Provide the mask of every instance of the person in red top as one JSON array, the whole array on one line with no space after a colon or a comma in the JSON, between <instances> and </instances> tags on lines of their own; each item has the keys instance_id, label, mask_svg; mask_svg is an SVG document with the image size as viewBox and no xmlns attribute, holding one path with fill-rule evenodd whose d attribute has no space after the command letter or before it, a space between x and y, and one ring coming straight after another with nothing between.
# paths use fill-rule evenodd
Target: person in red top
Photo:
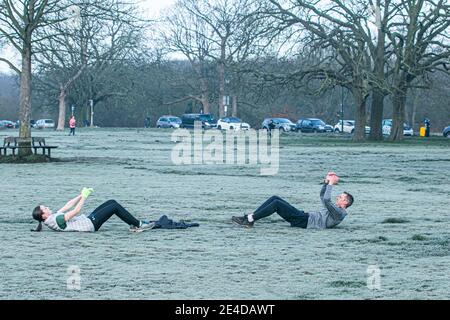
<instances>
[{"instance_id":1,"label":"person in red top","mask_svg":"<svg viewBox=\"0 0 450 320\"><path fill-rule=\"evenodd\" d=\"M72 115L69 121L69 129L70 127L69 137L71 134L75 135L76 121L74 116Z\"/></svg>"}]
</instances>

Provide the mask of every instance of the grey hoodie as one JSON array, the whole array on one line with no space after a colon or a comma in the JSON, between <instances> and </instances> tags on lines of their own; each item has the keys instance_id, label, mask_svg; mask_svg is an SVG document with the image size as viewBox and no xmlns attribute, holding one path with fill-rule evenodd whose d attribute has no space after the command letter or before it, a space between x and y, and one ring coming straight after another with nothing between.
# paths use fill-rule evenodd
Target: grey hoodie
<instances>
[{"instance_id":1,"label":"grey hoodie","mask_svg":"<svg viewBox=\"0 0 450 320\"><path fill-rule=\"evenodd\" d=\"M310 212L307 227L309 229L321 229L332 228L341 223L347 214L346 210L338 207L331 201L331 196L332 186L325 184L322 188L320 193L320 197L324 208L317 212Z\"/></svg>"}]
</instances>

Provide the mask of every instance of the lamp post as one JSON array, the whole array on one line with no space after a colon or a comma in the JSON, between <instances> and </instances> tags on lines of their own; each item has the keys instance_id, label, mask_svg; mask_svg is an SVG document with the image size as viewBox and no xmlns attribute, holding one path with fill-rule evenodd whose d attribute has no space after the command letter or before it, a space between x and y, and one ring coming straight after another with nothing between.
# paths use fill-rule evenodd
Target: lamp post
<instances>
[{"instance_id":1,"label":"lamp post","mask_svg":"<svg viewBox=\"0 0 450 320\"><path fill-rule=\"evenodd\" d=\"M91 111L90 127L94 127L93 120L94 122L94 103L93 99L91 99L89 100Z\"/></svg>"},{"instance_id":2,"label":"lamp post","mask_svg":"<svg viewBox=\"0 0 450 320\"><path fill-rule=\"evenodd\" d=\"M344 87L341 87L341 133L345 132L344 131Z\"/></svg>"},{"instance_id":3,"label":"lamp post","mask_svg":"<svg viewBox=\"0 0 450 320\"><path fill-rule=\"evenodd\" d=\"M229 95L225 95L224 97L223 95L224 112L224 116L227 117L228 109L231 103ZM224 80L226 89L228 92L228 88L230 83L231 82L229 77L227 76L229 75L225 75L225 79Z\"/></svg>"},{"instance_id":4,"label":"lamp post","mask_svg":"<svg viewBox=\"0 0 450 320\"><path fill-rule=\"evenodd\" d=\"M228 108L230 104L230 96L226 95L227 96L223 96L224 111L224 115L226 118L227 114Z\"/></svg>"}]
</instances>

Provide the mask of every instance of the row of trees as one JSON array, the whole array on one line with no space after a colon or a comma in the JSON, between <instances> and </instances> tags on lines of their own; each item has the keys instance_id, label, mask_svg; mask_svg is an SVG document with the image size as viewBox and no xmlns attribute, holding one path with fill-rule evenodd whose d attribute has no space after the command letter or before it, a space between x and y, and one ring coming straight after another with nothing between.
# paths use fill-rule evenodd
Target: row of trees
<instances>
[{"instance_id":1,"label":"row of trees","mask_svg":"<svg viewBox=\"0 0 450 320\"><path fill-rule=\"evenodd\" d=\"M342 0L295 0L287 1L269 0L256 2L243 0L237 1L220 0L212 2L205 0L181 0L167 18L169 31L164 38L173 52L181 52L186 56L196 71L200 85L198 98L209 111L208 83L205 79L206 69L212 60L216 62L219 85L219 116L223 114L222 96L225 70L234 75L240 72L252 72L264 81L277 81L281 83L294 83L299 87L309 87L312 92L320 93L335 87L343 87L350 91L354 100L356 121L355 140L364 140L367 104L370 98L370 139L382 140L381 124L386 98L390 97L393 104L393 128L390 135L393 140L402 140L406 101L409 91L414 88L426 86L429 75L437 71L448 73L450 52L449 34L450 20L450 4L444 0L368 0L364 1ZM257 70L261 56L266 57L272 55L302 62L296 64L296 68L283 73L267 73L264 68Z\"/></svg>"},{"instance_id":2,"label":"row of trees","mask_svg":"<svg viewBox=\"0 0 450 320\"><path fill-rule=\"evenodd\" d=\"M195 99L185 100L195 89L196 77L188 61L180 61L151 60L137 64L112 63L103 72L103 78L108 79L101 87L103 99L95 104L95 124L104 127L143 127L145 117L150 117L154 126L158 117L164 114L180 115L186 112L200 112L203 104ZM263 118L279 114L288 117L294 121L302 117L318 117L334 125L340 117L341 103L343 103L345 118L352 119L356 114L351 93L338 87L316 95L311 93L316 87L297 87L294 82L286 83L276 81L260 82L250 73L237 78L238 84L231 82L225 87L227 93L233 91L238 98L238 115L255 127L259 127ZM414 126L417 131L425 116L432 120L432 130L439 131L448 124L450 113L448 102L450 98L450 78L441 73L437 73L430 76L428 88L413 88L408 95L406 112L407 122ZM47 118L58 119L58 90L53 90L52 94L39 88L42 81L35 78L32 98L33 104L32 119ZM18 91L17 87L18 79L11 75L0 76L0 119L18 120ZM73 105L79 125L83 125L85 120L90 120L90 99L85 92L88 88L87 84L75 81L66 95L66 109L69 113ZM266 60L264 64L266 72L277 72L294 68L291 61ZM212 92L211 99L211 112L218 113L218 81L213 74L209 74L208 79ZM387 97L385 103L384 118L392 118L392 98ZM371 97L368 98L368 107L371 103ZM124 93L117 92L119 87Z\"/></svg>"},{"instance_id":3,"label":"row of trees","mask_svg":"<svg viewBox=\"0 0 450 320\"><path fill-rule=\"evenodd\" d=\"M151 90L152 99L168 109L191 100L205 112L217 112L219 117L225 114L225 95L232 97L232 115L237 114L237 106L253 105L260 97L267 96L269 101L282 94L336 97L341 88L352 95L356 124L354 139L365 140L364 127L368 117L371 130L370 139L382 140L381 125L386 102L391 102L394 122L391 138L396 141L402 138L408 98L417 90L430 87L433 73L448 74L450 53L449 31L450 23L450 6L446 0L262 0L180 0L157 21L151 22L139 18L137 7L119 0L23 1L0 0L0 43L12 45L21 55L21 67L0 56L0 62L6 63L20 75L20 119L22 123L29 123L31 107L31 74L36 74L33 88L51 100L57 95L59 103L58 129L63 129L68 98L84 107L89 99L95 103L123 101L131 105L140 101L143 115L152 111L143 108ZM21 138L30 138L29 126L21 126L20 133ZM147 87L153 78L153 87Z\"/></svg>"}]
</instances>

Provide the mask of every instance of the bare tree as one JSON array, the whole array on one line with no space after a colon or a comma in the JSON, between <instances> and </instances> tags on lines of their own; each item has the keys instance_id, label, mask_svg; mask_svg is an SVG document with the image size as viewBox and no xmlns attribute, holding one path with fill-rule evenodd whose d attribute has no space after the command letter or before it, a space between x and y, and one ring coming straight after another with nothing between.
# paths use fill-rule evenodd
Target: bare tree
<instances>
[{"instance_id":1,"label":"bare tree","mask_svg":"<svg viewBox=\"0 0 450 320\"><path fill-rule=\"evenodd\" d=\"M133 56L141 45L144 31L147 25L146 21L139 19L136 6L115 0L81 0L73 9L79 18L69 25L61 23L53 27L61 36L39 43L36 58L40 73L47 75L44 81L40 81L44 88L57 90L59 103L58 130L64 130L66 108L65 101L68 89L89 69L96 69L95 79L101 74L103 69L107 69L111 61L125 61L129 59L138 58ZM99 100L91 97L91 100L97 101ZM44 33L49 32L44 29Z\"/></svg>"},{"instance_id":2,"label":"bare tree","mask_svg":"<svg viewBox=\"0 0 450 320\"><path fill-rule=\"evenodd\" d=\"M418 77L426 77L428 73L438 71L450 74L449 70L450 64L450 4L444 0L433 1L429 0L401 0L401 10L393 27L387 32L393 47L394 56L393 60L392 77L393 115L393 124L390 139L400 141L403 137L403 125L406 115L405 111L408 89L413 85L413 81Z\"/></svg>"},{"instance_id":3,"label":"bare tree","mask_svg":"<svg viewBox=\"0 0 450 320\"><path fill-rule=\"evenodd\" d=\"M258 3L253 0L180 0L166 19L169 31L164 36L166 42L174 52L181 52L191 63L198 76L201 94L196 98L203 104L205 112L210 112L211 90L206 71L210 68L211 64L217 66L218 98L219 116L223 117L225 113L224 106L224 99L227 81L230 77L231 65L244 60L256 52L258 39L264 29L264 22L256 18L255 13ZM238 105L234 104L235 110Z\"/></svg>"},{"instance_id":4,"label":"bare tree","mask_svg":"<svg viewBox=\"0 0 450 320\"><path fill-rule=\"evenodd\" d=\"M205 24L199 16L191 15L186 7L191 2L178 1L165 18L165 22L168 28L161 35L163 41L167 46L168 51L174 53L181 53L188 59L197 77L199 85L199 92L187 96L182 98L184 100L185 98L198 100L202 105L204 113L210 113L211 93L207 75L210 62L208 59L208 52L211 50L212 44L205 36L209 33Z\"/></svg>"},{"instance_id":5,"label":"bare tree","mask_svg":"<svg viewBox=\"0 0 450 320\"><path fill-rule=\"evenodd\" d=\"M369 47L367 38L370 38L370 29L363 22L368 15L367 6L356 6L352 8L340 1L331 1L323 4L318 1L307 1L299 0L291 2L290 6L280 1L274 0L268 0L268 7L263 9L266 14L280 21L278 29L282 30L298 26L299 37L292 40L300 41L299 50L314 52L316 62L309 64L304 68L296 71L292 74L308 81L315 80L321 80L319 91L335 86L342 86L348 88L353 95L356 107L356 124L354 140L365 140L366 102L374 83L371 69L372 65L371 51Z\"/></svg>"},{"instance_id":6,"label":"bare tree","mask_svg":"<svg viewBox=\"0 0 450 320\"><path fill-rule=\"evenodd\" d=\"M59 110L57 130L63 130L65 126L65 119L66 107L65 102L67 91L74 82L79 78L83 71L87 66L87 38L83 36L85 25L83 22L83 17L86 13L81 14L82 6L79 4L68 8L73 16L73 18L58 24L49 29L40 30L40 34L44 36L57 31L60 35L57 37L47 37L46 41L42 41L36 44L35 54L35 59L38 64L37 70L39 74L46 75L46 82L42 81L44 77L39 77L35 78L40 82L40 87L44 87L47 94L53 89L58 90Z\"/></svg>"},{"instance_id":7,"label":"bare tree","mask_svg":"<svg viewBox=\"0 0 450 320\"><path fill-rule=\"evenodd\" d=\"M31 92L32 62L33 50L36 43L43 40L36 36L36 31L40 29L59 22L58 13L66 8L66 4L59 1L43 0L15 1L9 0L2 0L0 3L0 36L20 54L21 59L21 63L20 67L15 65L14 61L11 61L1 56L0 61L6 63L9 67L20 75L20 92L19 113L20 127L19 136L22 140L18 144L25 147L31 145L30 117L31 111ZM31 154L31 148L23 148L18 150L20 155L24 155Z\"/></svg>"}]
</instances>

